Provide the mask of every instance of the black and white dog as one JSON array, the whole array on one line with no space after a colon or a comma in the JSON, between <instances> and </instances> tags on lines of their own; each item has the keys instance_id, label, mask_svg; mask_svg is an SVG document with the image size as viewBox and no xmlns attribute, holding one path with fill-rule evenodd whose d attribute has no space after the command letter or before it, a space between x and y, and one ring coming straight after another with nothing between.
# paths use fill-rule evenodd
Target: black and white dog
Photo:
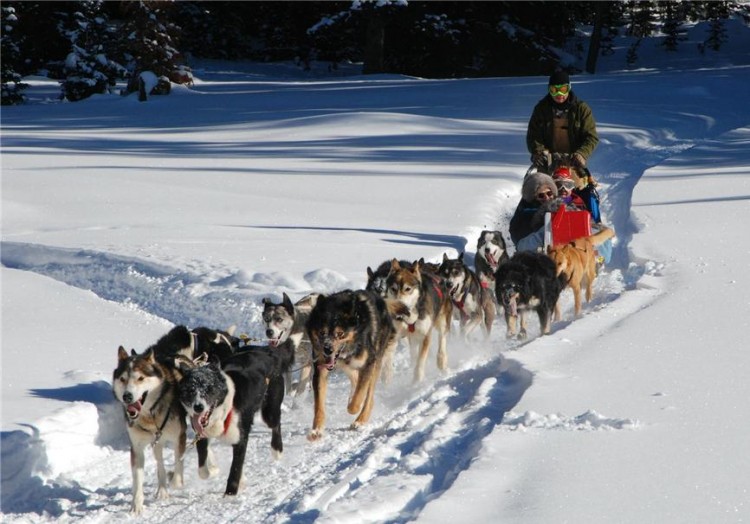
<instances>
[{"instance_id":1,"label":"black and white dog","mask_svg":"<svg viewBox=\"0 0 750 524\"><path fill-rule=\"evenodd\" d=\"M477 326L482 325L485 335L485 339L489 338L496 311L496 307L487 289L482 286L477 275L463 263L463 252L455 259L449 259L445 253L438 273L443 278L454 307L454 314L458 315L462 335L466 341L469 335Z\"/></svg>"},{"instance_id":2,"label":"black and white dog","mask_svg":"<svg viewBox=\"0 0 750 524\"><path fill-rule=\"evenodd\" d=\"M496 293L504 308L507 327L507 338L527 339L528 317L529 311L537 311L542 335L550 333L552 319L561 291L568 281L564 274L558 276L555 262L545 254L534 252L518 252L506 263L501 265L496 275ZM520 322L520 329L516 324Z\"/></svg>"},{"instance_id":3,"label":"black and white dog","mask_svg":"<svg viewBox=\"0 0 750 524\"><path fill-rule=\"evenodd\" d=\"M284 396L284 374L291 364L293 357L290 348L282 349L263 346L245 346L237 353L224 359L219 364L217 357L212 357L207 365L183 368L184 376L179 386L179 399L190 420L198 441L196 445L198 454L199 476L205 479L218 473L209 449L209 439L215 438L233 446L233 456L225 491L225 495L235 495L240 488L249 435L256 412L260 411L264 421L272 431L271 447L275 458L280 457L283 451L281 432L281 407Z\"/></svg>"},{"instance_id":4,"label":"black and white dog","mask_svg":"<svg viewBox=\"0 0 750 524\"><path fill-rule=\"evenodd\" d=\"M475 260L475 271L482 287L488 289L493 300L498 303L495 291L495 274L500 266L509 260L505 241L500 231L483 230L478 237Z\"/></svg>"},{"instance_id":5,"label":"black and white dog","mask_svg":"<svg viewBox=\"0 0 750 524\"><path fill-rule=\"evenodd\" d=\"M275 303L269 299L263 299L262 303L264 307L262 317L269 346L284 349L282 346L289 346L294 357L295 367L300 368L300 377L294 392L295 397L303 394L309 385L312 368L312 348L305 328L308 317L320 294L311 293L293 304L287 294L283 292L282 303ZM292 372L290 368L286 374L286 387L288 393L292 390Z\"/></svg>"}]
</instances>

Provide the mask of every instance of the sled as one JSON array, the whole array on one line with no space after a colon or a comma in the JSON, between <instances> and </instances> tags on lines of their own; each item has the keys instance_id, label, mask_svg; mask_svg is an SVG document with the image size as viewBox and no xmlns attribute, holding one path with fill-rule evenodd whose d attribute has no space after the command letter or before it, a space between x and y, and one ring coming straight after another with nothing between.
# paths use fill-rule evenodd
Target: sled
<instances>
[{"instance_id":1,"label":"sled","mask_svg":"<svg viewBox=\"0 0 750 524\"><path fill-rule=\"evenodd\" d=\"M552 213L549 212L545 214L544 232L544 243L545 253L549 246L556 246L566 244L580 238L592 236L591 221L591 214L585 210L568 210L562 205L556 212Z\"/></svg>"}]
</instances>

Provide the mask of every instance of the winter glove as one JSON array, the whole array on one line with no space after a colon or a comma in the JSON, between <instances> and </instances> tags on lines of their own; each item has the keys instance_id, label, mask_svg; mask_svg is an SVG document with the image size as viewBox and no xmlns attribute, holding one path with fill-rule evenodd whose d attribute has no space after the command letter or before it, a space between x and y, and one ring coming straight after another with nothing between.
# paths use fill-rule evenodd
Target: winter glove
<instances>
[{"instance_id":1,"label":"winter glove","mask_svg":"<svg viewBox=\"0 0 750 524\"><path fill-rule=\"evenodd\" d=\"M551 163L551 157L550 153L546 150L540 150L533 153L531 157L531 161L532 165L538 168L542 169L546 169Z\"/></svg>"},{"instance_id":2,"label":"winter glove","mask_svg":"<svg viewBox=\"0 0 750 524\"><path fill-rule=\"evenodd\" d=\"M579 153L574 153L572 156L571 160L574 166L577 167L582 168L586 167L586 159Z\"/></svg>"}]
</instances>

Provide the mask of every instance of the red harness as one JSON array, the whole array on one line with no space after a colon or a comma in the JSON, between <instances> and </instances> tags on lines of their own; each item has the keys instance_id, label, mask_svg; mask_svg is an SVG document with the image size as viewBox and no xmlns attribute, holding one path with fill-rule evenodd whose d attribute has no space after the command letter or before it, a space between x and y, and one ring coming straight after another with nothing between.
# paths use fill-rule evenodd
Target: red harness
<instances>
[{"instance_id":1,"label":"red harness","mask_svg":"<svg viewBox=\"0 0 750 524\"><path fill-rule=\"evenodd\" d=\"M233 414L233 410L230 410L230 411L224 422L224 429L223 433L224 435L227 433L231 423Z\"/></svg>"}]
</instances>

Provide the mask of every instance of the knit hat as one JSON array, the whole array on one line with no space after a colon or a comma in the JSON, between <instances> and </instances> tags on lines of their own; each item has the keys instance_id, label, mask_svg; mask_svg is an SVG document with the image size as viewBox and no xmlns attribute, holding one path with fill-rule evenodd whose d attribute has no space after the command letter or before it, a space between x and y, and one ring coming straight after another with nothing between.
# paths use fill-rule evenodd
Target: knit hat
<instances>
[{"instance_id":1,"label":"knit hat","mask_svg":"<svg viewBox=\"0 0 750 524\"><path fill-rule=\"evenodd\" d=\"M537 172L527 175L524 180L522 188L522 198L528 203L533 203L537 201L536 196L539 193L544 190L550 190L556 198L558 194L558 191L553 179L547 174Z\"/></svg>"},{"instance_id":2,"label":"knit hat","mask_svg":"<svg viewBox=\"0 0 750 524\"><path fill-rule=\"evenodd\" d=\"M554 171L552 178L556 180L561 179L572 179L571 173L571 169L566 166L558 166Z\"/></svg>"},{"instance_id":3,"label":"knit hat","mask_svg":"<svg viewBox=\"0 0 750 524\"><path fill-rule=\"evenodd\" d=\"M548 84L551 85L556 85L569 84L570 82L569 75L567 71L561 70L557 70L550 76Z\"/></svg>"}]
</instances>

